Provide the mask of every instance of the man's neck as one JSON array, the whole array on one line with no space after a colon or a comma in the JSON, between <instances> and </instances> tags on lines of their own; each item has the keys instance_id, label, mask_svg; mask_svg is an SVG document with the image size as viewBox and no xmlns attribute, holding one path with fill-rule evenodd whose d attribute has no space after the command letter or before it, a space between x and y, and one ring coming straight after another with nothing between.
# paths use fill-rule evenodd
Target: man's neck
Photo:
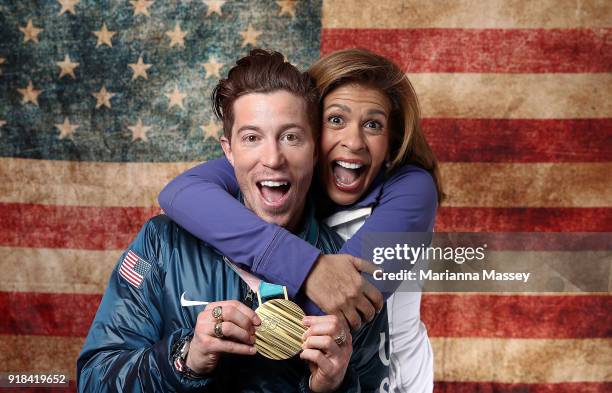
<instances>
[{"instance_id":1,"label":"man's neck","mask_svg":"<svg viewBox=\"0 0 612 393\"><path fill-rule=\"evenodd\" d=\"M304 215L303 208L302 210L297 218L298 219L293 222L291 222L287 225L283 227L288 230L290 232L296 235L298 235L303 231L304 223Z\"/></svg>"}]
</instances>

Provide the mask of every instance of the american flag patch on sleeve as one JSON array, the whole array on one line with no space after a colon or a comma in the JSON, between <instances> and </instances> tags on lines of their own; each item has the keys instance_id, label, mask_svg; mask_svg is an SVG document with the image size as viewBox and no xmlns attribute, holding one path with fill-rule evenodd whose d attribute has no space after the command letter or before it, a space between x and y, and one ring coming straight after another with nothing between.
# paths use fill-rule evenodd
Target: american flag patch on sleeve
<instances>
[{"instance_id":1,"label":"american flag patch on sleeve","mask_svg":"<svg viewBox=\"0 0 612 393\"><path fill-rule=\"evenodd\" d=\"M129 250L123 260L119 269L119 274L132 285L139 288L143 281L144 275L148 272L151 267L149 263L140 258L140 257L130 250Z\"/></svg>"}]
</instances>

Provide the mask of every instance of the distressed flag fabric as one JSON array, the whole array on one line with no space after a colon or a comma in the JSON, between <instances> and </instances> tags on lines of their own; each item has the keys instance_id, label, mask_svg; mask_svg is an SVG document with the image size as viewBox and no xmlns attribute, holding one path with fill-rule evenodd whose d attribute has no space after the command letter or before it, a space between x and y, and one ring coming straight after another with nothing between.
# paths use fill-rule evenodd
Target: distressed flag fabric
<instances>
[{"instance_id":1,"label":"distressed flag fabric","mask_svg":"<svg viewBox=\"0 0 612 393\"><path fill-rule=\"evenodd\" d=\"M323 3L322 54L350 46L364 46L392 59L405 68L421 101L424 130L442 164L442 175L449 197L438 213L435 231L578 232L608 232L612 227L612 164L612 73L612 9L609 2L595 1L419 1L387 1L374 7L370 1L358 0L346 4L333 1ZM434 348L435 389L439 392L603 392L612 389L612 372L609 365L612 360L612 302L609 294L423 294L421 312ZM579 264L582 254L547 251L541 257L572 258ZM505 250L509 262L522 254Z\"/></svg>"},{"instance_id":2,"label":"distressed flag fabric","mask_svg":"<svg viewBox=\"0 0 612 393\"><path fill-rule=\"evenodd\" d=\"M67 373L74 382L75 361L114 265L145 220L158 212L155 196L167 181L196 162L219 156L220 125L214 121L209 102L210 91L235 60L256 46L277 49L303 69L320 56L343 47L364 46L393 59L406 70L421 100L424 130L439 159L448 199L438 212L436 231L606 232L612 230L612 88L612 4L600 0L486 1L465 0L449 1L401 0L259 1L182 0L160 1L0 1L0 259L0 371L54 371ZM437 392L606 392L612 385L612 302L609 294L424 294L421 312L433 344ZM563 256L580 260L580 254Z\"/></svg>"},{"instance_id":3,"label":"distressed flag fabric","mask_svg":"<svg viewBox=\"0 0 612 393\"><path fill-rule=\"evenodd\" d=\"M140 287L144 279L144 277L150 269L151 265L147 262L143 260L139 257L130 249L126 254L120 266L118 271L120 276L124 278L128 282L132 285L138 288Z\"/></svg>"}]
</instances>

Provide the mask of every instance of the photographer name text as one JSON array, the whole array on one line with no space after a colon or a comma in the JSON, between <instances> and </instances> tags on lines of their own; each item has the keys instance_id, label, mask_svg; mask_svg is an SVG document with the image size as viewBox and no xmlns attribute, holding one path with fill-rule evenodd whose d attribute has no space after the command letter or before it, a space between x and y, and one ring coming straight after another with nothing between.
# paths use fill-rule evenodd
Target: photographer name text
<instances>
[{"instance_id":1,"label":"photographer name text","mask_svg":"<svg viewBox=\"0 0 612 393\"><path fill-rule=\"evenodd\" d=\"M436 272L429 270L412 271L408 270L402 270L398 272L385 272L382 270L375 270L373 276L375 280L402 281L420 281L422 280L437 281L522 281L526 283L529 280L531 273L509 272L498 272L494 270L483 270L480 272L452 272L448 270L441 272Z\"/></svg>"}]
</instances>

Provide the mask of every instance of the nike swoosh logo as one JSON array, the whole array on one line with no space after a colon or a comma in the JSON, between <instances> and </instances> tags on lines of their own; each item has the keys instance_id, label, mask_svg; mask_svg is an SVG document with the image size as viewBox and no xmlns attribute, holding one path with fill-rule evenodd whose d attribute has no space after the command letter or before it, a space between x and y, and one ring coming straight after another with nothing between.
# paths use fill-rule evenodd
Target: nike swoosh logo
<instances>
[{"instance_id":1,"label":"nike swoosh logo","mask_svg":"<svg viewBox=\"0 0 612 393\"><path fill-rule=\"evenodd\" d=\"M187 292L183 292L180 299L180 303L182 307L188 307L197 306L206 305L210 302L198 301L194 301L185 299L185 293Z\"/></svg>"}]
</instances>

